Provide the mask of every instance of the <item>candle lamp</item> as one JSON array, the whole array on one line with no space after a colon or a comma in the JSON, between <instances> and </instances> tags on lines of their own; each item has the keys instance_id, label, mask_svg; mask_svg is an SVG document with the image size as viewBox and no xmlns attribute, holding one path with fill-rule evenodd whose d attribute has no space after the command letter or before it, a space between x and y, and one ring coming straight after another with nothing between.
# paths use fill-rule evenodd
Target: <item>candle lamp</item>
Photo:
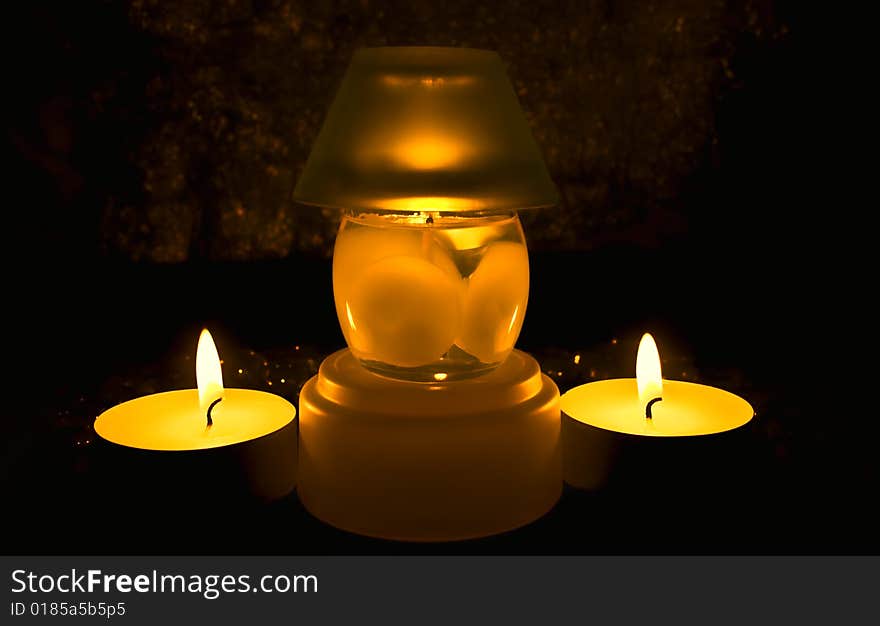
<instances>
[{"instance_id":1,"label":"candle lamp","mask_svg":"<svg viewBox=\"0 0 880 626\"><path fill-rule=\"evenodd\" d=\"M459 48L391 47L356 51L295 189L294 199L302 203L341 210L342 217L333 255L333 289L337 316L348 347L325 360L316 376L305 385L300 396L300 498L308 510L328 523L363 534L413 540L441 540L487 535L527 523L546 512L557 500L562 482L558 449L558 391L529 355L513 350L525 317L529 288L528 252L517 210L551 206L558 198L497 53Z\"/></svg>"},{"instance_id":2,"label":"candle lamp","mask_svg":"<svg viewBox=\"0 0 880 626\"><path fill-rule=\"evenodd\" d=\"M652 336L646 332L639 343L636 360L636 378L614 379L584 384L568 391L561 397L564 470L565 483L592 491L616 483L639 491L668 492L705 478L716 469L720 473L708 479L721 478L721 474L743 474L744 459L727 453L738 448L736 443L744 425L751 421L754 411L750 404L736 395L714 387L688 382L663 379L658 348Z\"/></svg>"},{"instance_id":3,"label":"candle lamp","mask_svg":"<svg viewBox=\"0 0 880 626\"><path fill-rule=\"evenodd\" d=\"M260 391L224 387L220 359L210 333L204 329L199 338L196 356L196 389L169 391L136 398L110 408L98 416L93 426L103 444L104 476L109 482L118 481L131 499L149 501L155 497L165 500L222 506L247 501L273 501L288 495L295 488L297 459L296 410L288 401L276 395Z\"/></svg>"}]
</instances>

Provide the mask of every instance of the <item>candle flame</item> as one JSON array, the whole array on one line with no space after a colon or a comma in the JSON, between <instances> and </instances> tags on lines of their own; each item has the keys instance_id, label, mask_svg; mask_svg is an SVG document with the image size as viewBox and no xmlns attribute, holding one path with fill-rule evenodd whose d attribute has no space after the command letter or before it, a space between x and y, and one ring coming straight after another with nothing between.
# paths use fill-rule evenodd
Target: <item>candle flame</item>
<instances>
[{"instance_id":1,"label":"candle flame","mask_svg":"<svg viewBox=\"0 0 880 626\"><path fill-rule=\"evenodd\" d=\"M199 337L196 358L196 375L200 408L202 412L206 412L213 401L223 397L224 393L221 364L217 350L211 335L207 329L203 329Z\"/></svg>"},{"instance_id":2,"label":"candle flame","mask_svg":"<svg viewBox=\"0 0 880 626\"><path fill-rule=\"evenodd\" d=\"M636 364L636 375L639 399L643 408L652 400L662 396L662 377L660 357L656 344L651 334L645 333L642 337L638 348Z\"/></svg>"}]
</instances>

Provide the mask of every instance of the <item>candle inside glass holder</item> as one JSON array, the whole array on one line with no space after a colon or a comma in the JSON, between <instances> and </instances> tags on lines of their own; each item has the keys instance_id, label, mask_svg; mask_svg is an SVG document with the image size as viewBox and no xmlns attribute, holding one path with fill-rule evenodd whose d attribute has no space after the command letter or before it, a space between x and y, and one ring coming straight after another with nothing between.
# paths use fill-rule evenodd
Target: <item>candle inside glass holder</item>
<instances>
[{"instance_id":1,"label":"candle inside glass holder","mask_svg":"<svg viewBox=\"0 0 880 626\"><path fill-rule=\"evenodd\" d=\"M516 211L553 206L558 198L500 57L494 52L460 48L392 47L356 51L294 191L297 202L343 211L333 259L333 285L337 316L349 347L328 357L300 393L301 502L313 515L339 528L376 537L421 541L475 538L516 528L544 514L558 499L561 486L558 391L532 358L513 349L524 320L529 288L528 253Z\"/></svg>"},{"instance_id":2,"label":"candle inside glass holder","mask_svg":"<svg viewBox=\"0 0 880 626\"><path fill-rule=\"evenodd\" d=\"M296 187L294 197L300 203L342 210L343 216L334 253L333 278L337 315L348 345L359 362L370 371L404 381L438 383L467 379L492 371L510 355L524 320L529 288L528 254L517 211L555 205L557 195L499 56L495 52L460 48L407 47L363 49L354 55Z\"/></svg>"},{"instance_id":3,"label":"candle inside glass holder","mask_svg":"<svg viewBox=\"0 0 880 626\"><path fill-rule=\"evenodd\" d=\"M522 229L515 213L465 217L426 211L409 214L347 214L342 221L334 252L333 282L337 313L346 341L359 361L371 371L397 378L426 382L457 380L486 373L501 363L511 353L522 326L529 293L528 256Z\"/></svg>"}]
</instances>

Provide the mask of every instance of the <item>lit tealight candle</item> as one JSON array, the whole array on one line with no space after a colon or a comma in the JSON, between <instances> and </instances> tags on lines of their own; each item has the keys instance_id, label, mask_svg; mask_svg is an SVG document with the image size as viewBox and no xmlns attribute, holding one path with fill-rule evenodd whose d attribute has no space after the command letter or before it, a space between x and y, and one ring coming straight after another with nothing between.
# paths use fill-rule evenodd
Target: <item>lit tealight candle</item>
<instances>
[{"instance_id":1,"label":"lit tealight candle","mask_svg":"<svg viewBox=\"0 0 880 626\"><path fill-rule=\"evenodd\" d=\"M158 462L169 457L155 452L174 453L176 472L180 469L179 461L184 458L192 463L193 471L203 476L237 476L243 480L224 485L225 490L234 491L234 483L243 482L249 494L268 500L278 499L294 489L297 461L296 410L290 402L276 395L256 390L224 388L220 360L210 333L203 329L199 339L196 360L197 389L170 391L137 398L112 407L97 418L93 428L101 438L126 450L132 449L129 457L140 451L152 451L146 458ZM186 478L178 475L177 481L186 482Z\"/></svg>"},{"instance_id":2,"label":"lit tealight candle","mask_svg":"<svg viewBox=\"0 0 880 626\"><path fill-rule=\"evenodd\" d=\"M574 486L591 489L600 487L605 483L620 447L641 438L668 438L677 439L719 434L737 429L752 420L754 411L750 404L736 395L714 387L681 381L663 380L658 350L652 336L646 333L640 342L636 363L636 378L604 380L579 386L563 394L562 398L565 481ZM699 472L702 468L694 467L693 472Z\"/></svg>"}]
</instances>

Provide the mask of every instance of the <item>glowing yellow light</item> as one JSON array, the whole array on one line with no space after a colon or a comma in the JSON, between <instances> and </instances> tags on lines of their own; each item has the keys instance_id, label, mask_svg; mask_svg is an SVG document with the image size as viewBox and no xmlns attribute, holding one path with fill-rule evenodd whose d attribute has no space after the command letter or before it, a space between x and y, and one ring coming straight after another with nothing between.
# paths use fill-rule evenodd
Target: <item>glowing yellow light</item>
<instances>
[{"instance_id":1,"label":"glowing yellow light","mask_svg":"<svg viewBox=\"0 0 880 626\"><path fill-rule=\"evenodd\" d=\"M433 133L422 133L407 136L391 148L392 157L402 166L418 170L428 170L446 168L461 163L467 152L467 148L461 142Z\"/></svg>"},{"instance_id":2,"label":"glowing yellow light","mask_svg":"<svg viewBox=\"0 0 880 626\"><path fill-rule=\"evenodd\" d=\"M455 212L486 209L488 206L485 201L476 198L431 196L421 196L417 197L383 198L376 202L382 209L406 212L412 211L431 212Z\"/></svg>"},{"instance_id":3,"label":"glowing yellow light","mask_svg":"<svg viewBox=\"0 0 880 626\"><path fill-rule=\"evenodd\" d=\"M283 384L286 382L285 378L283 378L279 381Z\"/></svg>"},{"instance_id":4,"label":"glowing yellow light","mask_svg":"<svg viewBox=\"0 0 880 626\"><path fill-rule=\"evenodd\" d=\"M383 84L387 86L396 88L411 87L418 85L431 88L450 87L460 87L472 85L474 81L473 77L469 76L422 77L387 74L382 76L380 79Z\"/></svg>"},{"instance_id":5,"label":"glowing yellow light","mask_svg":"<svg viewBox=\"0 0 880 626\"><path fill-rule=\"evenodd\" d=\"M205 413L211 403L224 396L221 362L211 335L207 329L202 329L198 342L196 360L196 375L200 408Z\"/></svg>"},{"instance_id":6,"label":"glowing yellow light","mask_svg":"<svg viewBox=\"0 0 880 626\"><path fill-rule=\"evenodd\" d=\"M243 373L243 369L241 368L239 368L238 371L239 374L242 374Z\"/></svg>"},{"instance_id":7,"label":"glowing yellow light","mask_svg":"<svg viewBox=\"0 0 880 626\"><path fill-rule=\"evenodd\" d=\"M636 377L640 404L645 407L651 400L661 397L663 388L660 358L656 344L653 338L649 333L645 333L642 337L638 348L636 364Z\"/></svg>"},{"instance_id":8,"label":"glowing yellow light","mask_svg":"<svg viewBox=\"0 0 880 626\"><path fill-rule=\"evenodd\" d=\"M574 364L579 364L581 358L579 354L576 354L574 357Z\"/></svg>"},{"instance_id":9,"label":"glowing yellow light","mask_svg":"<svg viewBox=\"0 0 880 626\"><path fill-rule=\"evenodd\" d=\"M438 381L442 381L446 379L447 377L447 373L443 372L439 372L434 374L434 379Z\"/></svg>"}]
</instances>

